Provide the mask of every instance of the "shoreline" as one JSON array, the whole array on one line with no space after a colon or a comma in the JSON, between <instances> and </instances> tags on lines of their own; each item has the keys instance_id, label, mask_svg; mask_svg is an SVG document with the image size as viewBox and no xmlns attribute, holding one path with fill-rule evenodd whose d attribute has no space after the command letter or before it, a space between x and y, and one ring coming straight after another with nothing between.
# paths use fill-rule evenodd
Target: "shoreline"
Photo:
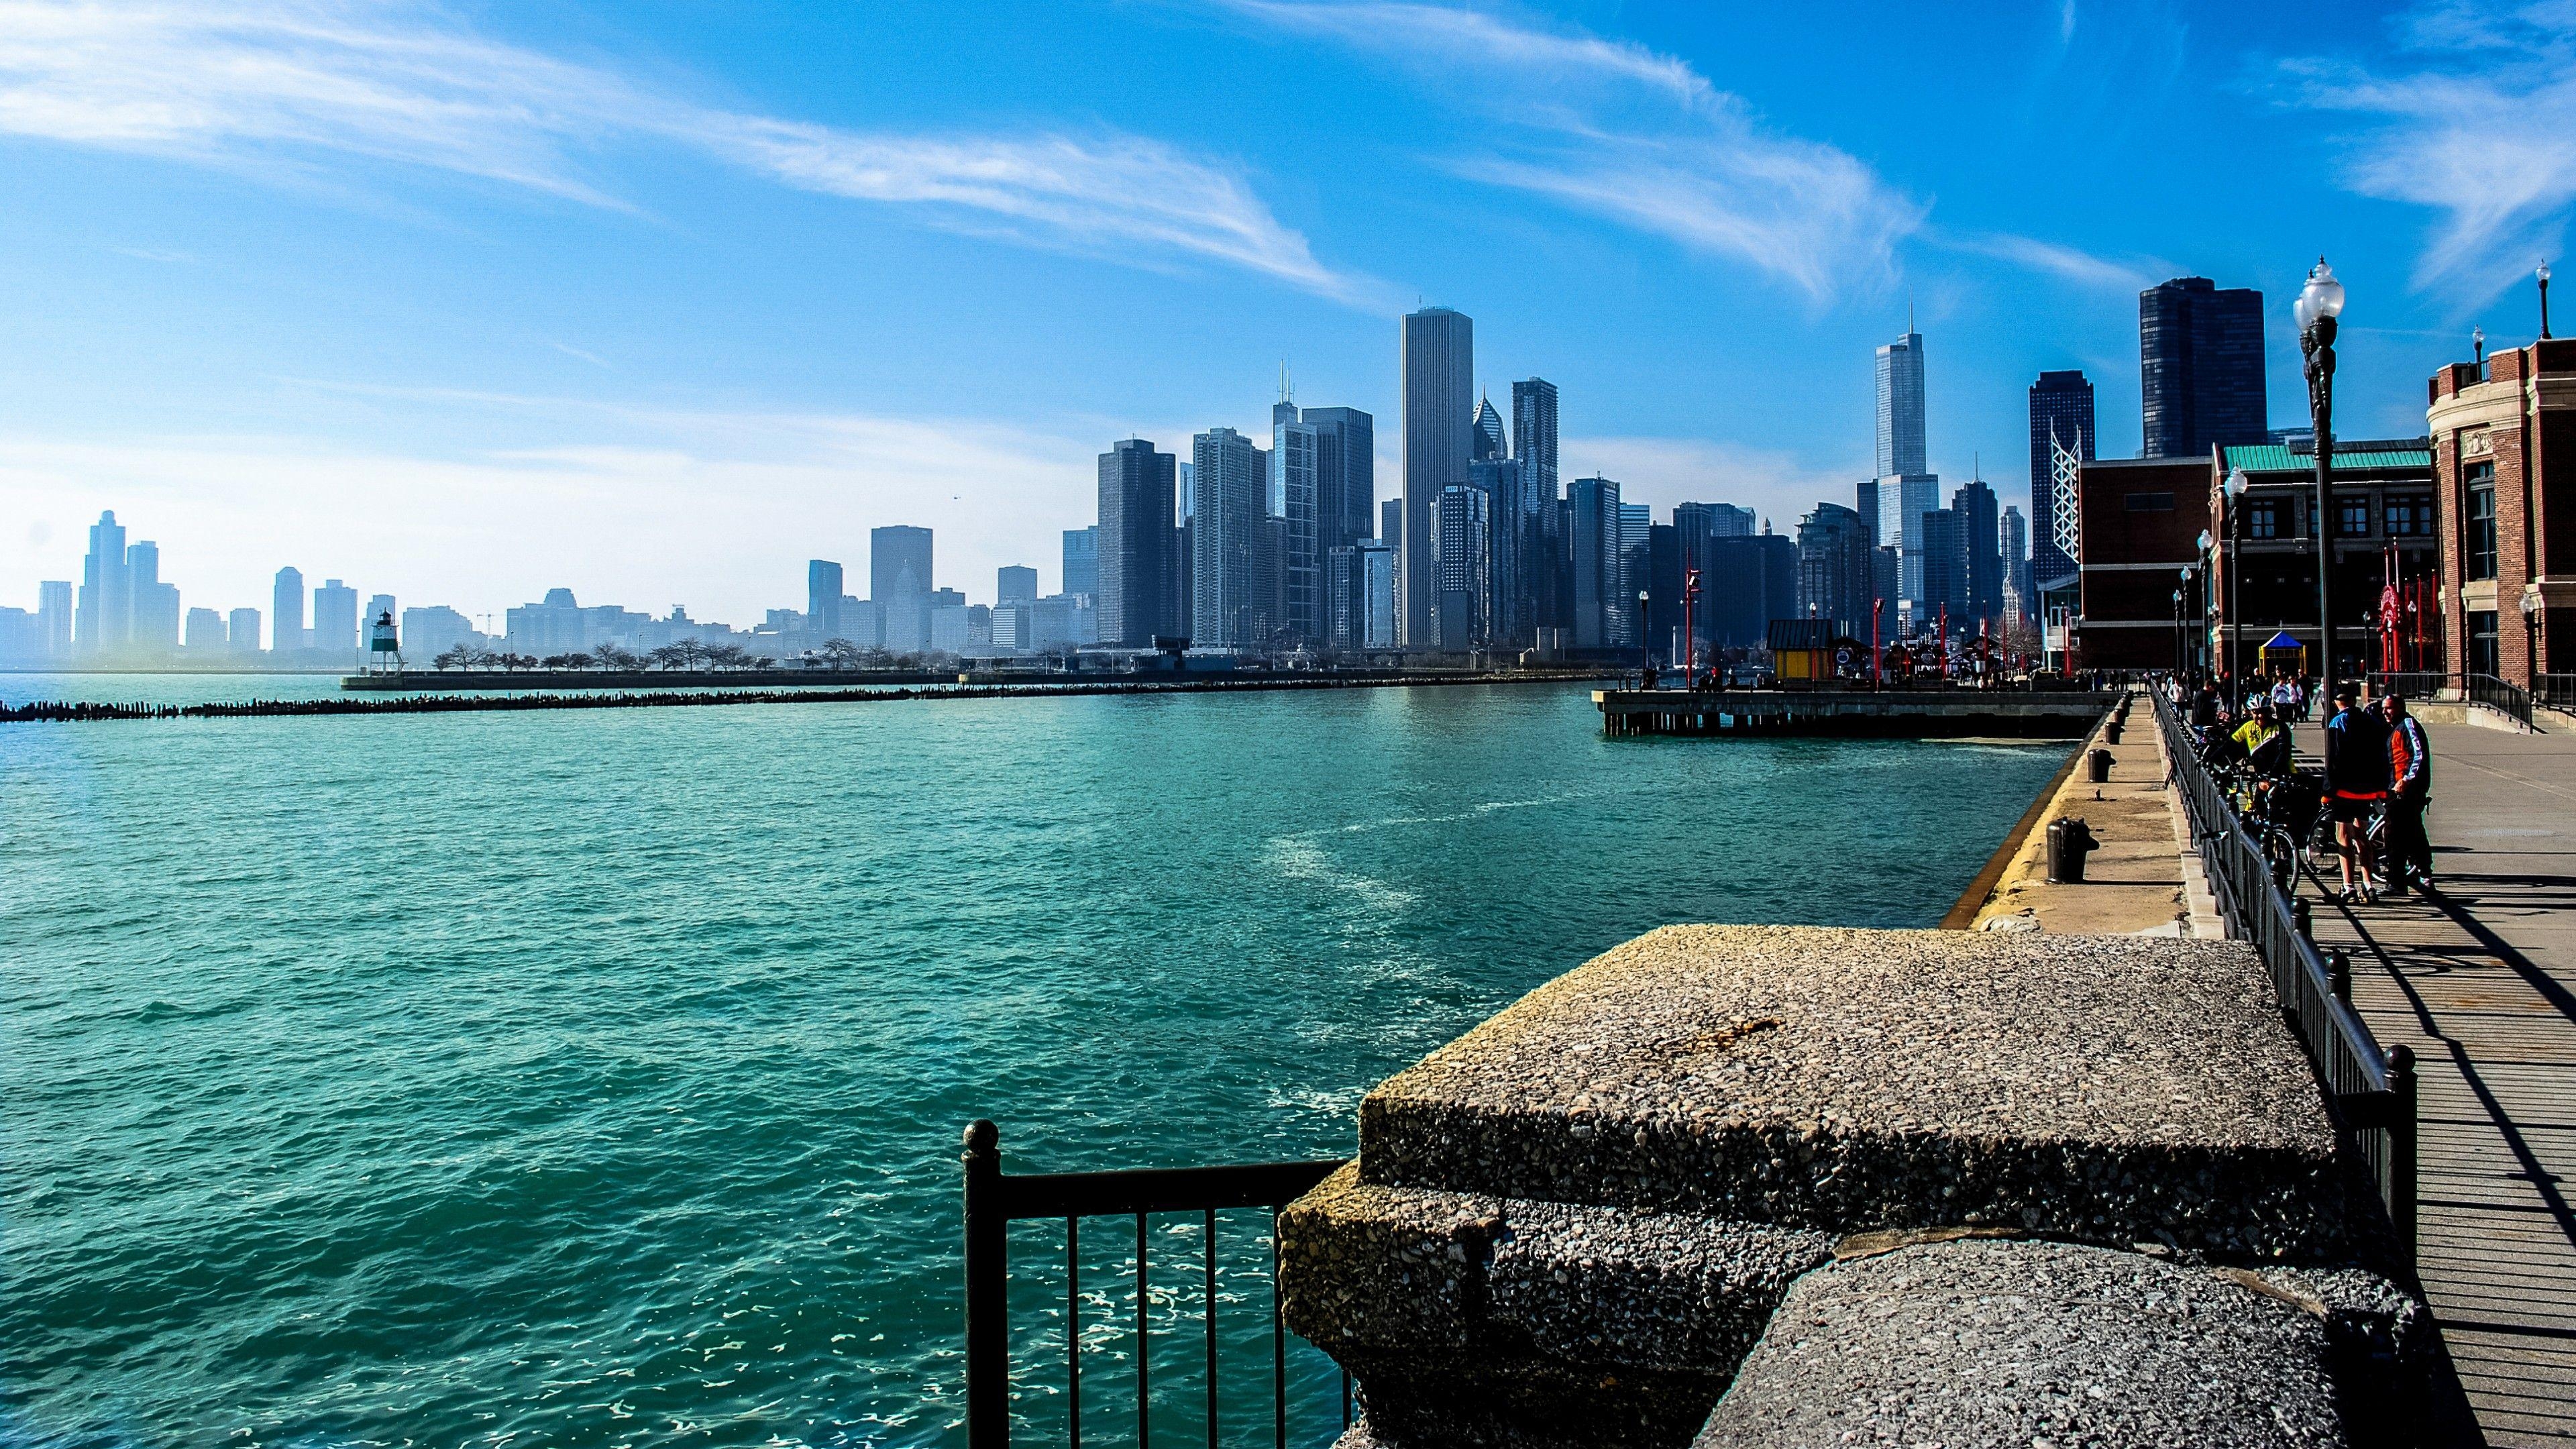
<instances>
[{"instance_id":1,"label":"shoreline","mask_svg":"<svg viewBox=\"0 0 2576 1449\"><path fill-rule=\"evenodd\" d=\"M802 703L836 703L1284 691L1513 684L1576 684L1600 680L1601 673L1530 674L1512 672L1353 678L1183 679L1061 684L858 687L804 686L763 690L633 693L421 694L384 698L334 696L300 700L261 700L183 705L154 705L43 701L0 707L0 723L90 723L114 721L463 713L523 710L566 710Z\"/></svg>"}]
</instances>

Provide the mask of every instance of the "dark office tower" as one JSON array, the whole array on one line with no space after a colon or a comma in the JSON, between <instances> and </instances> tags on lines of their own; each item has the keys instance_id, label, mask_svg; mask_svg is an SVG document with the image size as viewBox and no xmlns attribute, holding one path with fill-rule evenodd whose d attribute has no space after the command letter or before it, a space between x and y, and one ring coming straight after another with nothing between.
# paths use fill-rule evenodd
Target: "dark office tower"
<instances>
[{"instance_id":1,"label":"dark office tower","mask_svg":"<svg viewBox=\"0 0 2576 1449\"><path fill-rule=\"evenodd\" d=\"M1709 623L1703 631L1714 649L1751 648L1765 645L1770 621L1802 617L1798 596L1799 561L1796 544L1784 535L1768 534L1715 540L1711 559L1702 565L1701 607L1707 611Z\"/></svg>"},{"instance_id":2,"label":"dark office tower","mask_svg":"<svg viewBox=\"0 0 2576 1449\"><path fill-rule=\"evenodd\" d=\"M1472 423L1470 441L1470 462L1507 457L1510 451L1504 421L1488 398L1481 398Z\"/></svg>"},{"instance_id":3,"label":"dark office tower","mask_svg":"<svg viewBox=\"0 0 2576 1449\"><path fill-rule=\"evenodd\" d=\"M1836 621L1847 631L1865 628L1871 599L1871 537L1867 521L1853 509L1823 501L1799 523L1796 542L1798 554L1797 616Z\"/></svg>"},{"instance_id":4,"label":"dark office tower","mask_svg":"<svg viewBox=\"0 0 2576 1449\"><path fill-rule=\"evenodd\" d=\"M1869 531L1872 547L1878 547L1882 542L1877 535L1877 523L1880 516L1879 493L1879 481L1875 478L1861 480L1856 489L1855 509Z\"/></svg>"},{"instance_id":5,"label":"dark office tower","mask_svg":"<svg viewBox=\"0 0 2576 1449\"><path fill-rule=\"evenodd\" d=\"M1966 559L1964 615L1970 620L1993 619L1999 628L2002 610L2003 572L1998 496L1980 479L1954 490L1950 510L1960 515L1964 532L1960 546ZM1953 610L1954 620L1962 611Z\"/></svg>"},{"instance_id":6,"label":"dark office tower","mask_svg":"<svg viewBox=\"0 0 2576 1449\"><path fill-rule=\"evenodd\" d=\"M1513 414L1513 457L1522 463L1524 474L1543 500L1559 499L1558 446L1558 390L1553 383L1534 377L1512 383Z\"/></svg>"},{"instance_id":7,"label":"dark office tower","mask_svg":"<svg viewBox=\"0 0 2576 1449\"><path fill-rule=\"evenodd\" d=\"M1952 509L1931 510L1923 515L1923 590L1921 624L1937 629L1945 614L1951 632L1973 632L1969 590L1970 573L1967 516Z\"/></svg>"},{"instance_id":8,"label":"dark office tower","mask_svg":"<svg viewBox=\"0 0 2576 1449\"><path fill-rule=\"evenodd\" d=\"M1620 484L1610 479L1573 479L1567 489L1571 645L1580 649L1600 649L1617 643L1618 620L1613 616L1619 602L1622 569Z\"/></svg>"},{"instance_id":9,"label":"dark office tower","mask_svg":"<svg viewBox=\"0 0 2576 1449\"><path fill-rule=\"evenodd\" d=\"M1471 483L1486 492L1491 534L1488 554L1492 593L1486 608L1488 640L1517 646L1527 642L1530 614L1523 558L1529 552L1537 524L1537 499L1524 480L1519 461L1498 454L1470 462Z\"/></svg>"},{"instance_id":10,"label":"dark office tower","mask_svg":"<svg viewBox=\"0 0 2576 1449\"><path fill-rule=\"evenodd\" d=\"M824 639L838 637L842 634L841 601L844 594L844 571L841 563L817 559L809 561L807 627L809 633Z\"/></svg>"},{"instance_id":11,"label":"dark office tower","mask_svg":"<svg viewBox=\"0 0 2576 1449\"><path fill-rule=\"evenodd\" d=\"M1179 633L1175 611L1178 591L1173 577L1178 544L1175 528L1176 458L1156 451L1151 441L1132 439L1118 443L1099 459L1098 587L1097 616L1100 642L1117 647L1150 648L1156 636Z\"/></svg>"},{"instance_id":12,"label":"dark office tower","mask_svg":"<svg viewBox=\"0 0 2576 1449\"><path fill-rule=\"evenodd\" d=\"M1434 644L1433 603L1432 511L1443 487L1468 482L1469 444L1474 411L1472 320L1447 307L1429 307L1402 318L1400 341L1404 475L1402 486L1404 521L1399 584L1402 596L1400 643L1410 648Z\"/></svg>"},{"instance_id":13,"label":"dark office tower","mask_svg":"<svg viewBox=\"0 0 2576 1449\"><path fill-rule=\"evenodd\" d=\"M1060 592L1064 594L1097 596L1099 587L1099 531L1096 525L1090 528L1063 530L1062 576Z\"/></svg>"},{"instance_id":14,"label":"dark office tower","mask_svg":"<svg viewBox=\"0 0 2576 1449\"><path fill-rule=\"evenodd\" d=\"M1433 513L1436 590L1433 615L1439 649L1460 653L1486 646L1491 636L1489 606L1494 594L1491 546L1493 528L1487 491L1467 482L1443 487Z\"/></svg>"},{"instance_id":15,"label":"dark office tower","mask_svg":"<svg viewBox=\"0 0 2576 1449\"><path fill-rule=\"evenodd\" d=\"M1684 621L1682 597L1685 578L1678 527L1671 524L1649 524L1645 589L1650 596L1646 612L1646 643L1655 657L1679 666L1686 660L1681 634Z\"/></svg>"},{"instance_id":16,"label":"dark office tower","mask_svg":"<svg viewBox=\"0 0 2576 1449\"><path fill-rule=\"evenodd\" d=\"M1293 643L1319 643L1324 635L1322 524L1320 518L1320 429L1301 420L1292 400L1284 396L1274 409L1269 469L1271 513L1281 521L1281 603L1285 632Z\"/></svg>"},{"instance_id":17,"label":"dark office tower","mask_svg":"<svg viewBox=\"0 0 2576 1449\"><path fill-rule=\"evenodd\" d=\"M2208 278L2188 277L2170 281L2140 293L2143 457L2205 458L2217 447L2269 442L2262 295L2257 289L2217 289Z\"/></svg>"},{"instance_id":18,"label":"dark office tower","mask_svg":"<svg viewBox=\"0 0 2576 1449\"><path fill-rule=\"evenodd\" d=\"M1393 548L1401 550L1404 505L1402 498L1389 498L1380 505L1381 532L1379 540Z\"/></svg>"},{"instance_id":19,"label":"dark office tower","mask_svg":"<svg viewBox=\"0 0 2576 1449\"><path fill-rule=\"evenodd\" d=\"M2073 534L2076 474L2073 467L2058 468L2057 455L2062 452L2078 463L2094 460L2096 445L2094 387L2080 370L2042 372L2029 390L2031 509L2031 585L2036 592L2076 576L2076 562L2062 545Z\"/></svg>"},{"instance_id":20,"label":"dark office tower","mask_svg":"<svg viewBox=\"0 0 2576 1449\"><path fill-rule=\"evenodd\" d=\"M997 572L996 606L1034 605L1039 596L1039 572L1031 566L1001 566Z\"/></svg>"},{"instance_id":21,"label":"dark office tower","mask_svg":"<svg viewBox=\"0 0 2576 1449\"><path fill-rule=\"evenodd\" d=\"M1374 422L1371 413L1347 407L1302 408L1299 420L1315 429L1316 539L1318 557L1327 556L1331 548L1353 546L1371 537L1377 524L1374 484Z\"/></svg>"}]
</instances>

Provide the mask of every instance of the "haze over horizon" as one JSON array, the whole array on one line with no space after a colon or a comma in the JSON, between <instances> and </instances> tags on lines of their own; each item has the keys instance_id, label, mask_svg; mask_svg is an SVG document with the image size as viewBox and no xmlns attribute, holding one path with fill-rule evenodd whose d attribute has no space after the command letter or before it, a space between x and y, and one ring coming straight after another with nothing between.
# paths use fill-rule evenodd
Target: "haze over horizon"
<instances>
[{"instance_id":1,"label":"haze over horizon","mask_svg":"<svg viewBox=\"0 0 2576 1449\"><path fill-rule=\"evenodd\" d=\"M1480 386L1541 374L1562 388L1565 478L1604 473L1659 510L1688 497L1751 505L1781 528L1871 471L1871 349L1916 320L1927 341L1931 466L2026 500L2024 390L2039 370L2080 366L2099 388L2105 457L2137 450L2137 290L2178 274L2266 292L2274 423L2303 420L2290 301L2320 251L2348 284L2337 431L2352 438L2421 433L2424 375L2467 354L2473 324L2503 347L2534 331L2531 264L2558 254L2576 187L2576 12L2565 7L2100 5L2058 0L1953 14L1868 4L1829 24L1781 11L1715 17L1681 5L1484 6L1244 0L805 15L741 6L416 5L395 0L280 0L125 9L0 0L0 153L16 203L0 214L11 350L0 364L0 604L32 605L38 579L78 578L83 528L113 508L195 606L264 606L278 566L482 615L569 585L583 598L746 624L801 599L807 557L863 566L872 525L934 527L943 582L989 602L995 566L1029 562L1055 588L1058 532L1093 521L1096 454L1131 434L1176 451L1212 425L1263 434L1283 359L1302 402L1376 413L1381 498L1399 489L1396 317L1423 299L1475 317Z\"/></svg>"}]
</instances>

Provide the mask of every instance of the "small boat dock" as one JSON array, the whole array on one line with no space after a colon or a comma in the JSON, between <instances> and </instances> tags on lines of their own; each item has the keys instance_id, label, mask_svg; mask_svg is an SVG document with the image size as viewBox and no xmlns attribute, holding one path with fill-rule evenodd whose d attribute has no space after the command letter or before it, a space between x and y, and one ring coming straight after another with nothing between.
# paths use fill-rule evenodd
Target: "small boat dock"
<instances>
[{"instance_id":1,"label":"small boat dock","mask_svg":"<svg viewBox=\"0 0 2576 1449\"><path fill-rule=\"evenodd\" d=\"M1605 734L1615 736L1758 734L1881 737L1978 737L2076 739L2085 737L2118 700L2116 693L2075 690L1947 689L1900 688L1884 690L1597 690L1592 697L1602 713Z\"/></svg>"}]
</instances>

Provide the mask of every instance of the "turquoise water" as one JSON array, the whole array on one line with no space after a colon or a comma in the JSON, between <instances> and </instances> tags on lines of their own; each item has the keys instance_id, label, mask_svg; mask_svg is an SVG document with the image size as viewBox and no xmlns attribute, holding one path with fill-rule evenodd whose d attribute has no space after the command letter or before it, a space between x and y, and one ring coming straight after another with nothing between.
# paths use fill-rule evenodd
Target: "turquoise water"
<instances>
[{"instance_id":1,"label":"turquoise water","mask_svg":"<svg viewBox=\"0 0 2576 1449\"><path fill-rule=\"evenodd\" d=\"M959 1444L956 1136L970 1117L996 1118L1012 1171L1343 1155L1363 1090L1544 980L1646 927L1677 920L1930 924L2064 756L2062 748L1805 741L1606 741L1580 688L1482 688L755 707L697 710L0 726L0 1441L43 1445ZM1132 1223L1085 1225L1085 1434L1132 1438ZM1220 1227L1228 1442L1268 1442L1264 1221L1233 1214ZM1154 1221L1156 1441L1197 1434L1198 1223ZM1061 1430L1061 1225L1020 1230L1022 1399L1036 1437ZM1293 1364L1299 1440L1318 1443L1339 1420L1330 1370L1302 1346ZM191 682L228 699L276 682Z\"/></svg>"}]
</instances>

